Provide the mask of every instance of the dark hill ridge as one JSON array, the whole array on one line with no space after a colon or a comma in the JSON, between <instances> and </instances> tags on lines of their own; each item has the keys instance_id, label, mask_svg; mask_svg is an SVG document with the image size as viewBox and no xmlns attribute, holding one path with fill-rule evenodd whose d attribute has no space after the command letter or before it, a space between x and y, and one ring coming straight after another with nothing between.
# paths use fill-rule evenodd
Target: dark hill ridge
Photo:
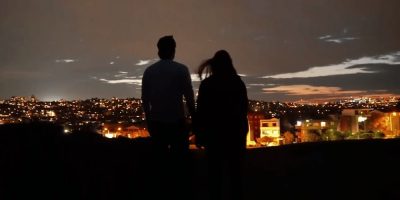
<instances>
[{"instance_id":1,"label":"dark hill ridge","mask_svg":"<svg viewBox=\"0 0 400 200\"><path fill-rule=\"evenodd\" d=\"M153 152L150 138L133 140L122 138L108 139L91 132L82 132L64 135L61 127L48 123L33 123L31 124L7 125L0 126L0 199L111 199L156 199L156 197L165 195L165 188L159 188L163 181L171 182L161 173L170 165L164 158ZM286 199L290 198L309 199L347 199L351 197L359 199L400 199L400 139L385 140L350 140L333 142L305 143L282 146L253 149L248 149L245 167L245 192L247 199ZM192 186L194 194L190 199L206 199L206 162L203 150L192 150L191 154L192 168Z\"/></svg>"}]
</instances>

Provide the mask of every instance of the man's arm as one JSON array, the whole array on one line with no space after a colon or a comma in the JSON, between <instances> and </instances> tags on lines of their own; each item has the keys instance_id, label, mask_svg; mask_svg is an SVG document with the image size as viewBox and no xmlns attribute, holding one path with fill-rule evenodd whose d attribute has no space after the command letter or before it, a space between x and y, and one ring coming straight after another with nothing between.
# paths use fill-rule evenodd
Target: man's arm
<instances>
[{"instance_id":1,"label":"man's arm","mask_svg":"<svg viewBox=\"0 0 400 200\"><path fill-rule=\"evenodd\" d=\"M183 83L183 94L185 98L188 108L190 115L191 116L193 117L195 113L195 104L194 95L191 78L190 74L187 68L185 68L185 71Z\"/></svg>"},{"instance_id":2,"label":"man's arm","mask_svg":"<svg viewBox=\"0 0 400 200\"><path fill-rule=\"evenodd\" d=\"M142 106L145 113L146 120L149 120L150 116L150 110L149 93L149 89L150 91L148 80L148 76L145 71L142 78L142 88L141 92L142 98L141 96L142 102Z\"/></svg>"}]
</instances>

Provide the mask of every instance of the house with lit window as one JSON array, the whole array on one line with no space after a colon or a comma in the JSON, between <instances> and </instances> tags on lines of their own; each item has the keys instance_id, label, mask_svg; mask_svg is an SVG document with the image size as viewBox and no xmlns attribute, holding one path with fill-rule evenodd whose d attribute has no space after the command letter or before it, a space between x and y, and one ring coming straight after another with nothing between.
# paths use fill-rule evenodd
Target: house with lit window
<instances>
[{"instance_id":1,"label":"house with lit window","mask_svg":"<svg viewBox=\"0 0 400 200\"><path fill-rule=\"evenodd\" d=\"M370 123L371 112L373 112L373 109L344 109L341 114L339 123L338 127L338 131L343 132L349 132L351 133L366 132L371 130L368 125L369 121Z\"/></svg>"},{"instance_id":2,"label":"house with lit window","mask_svg":"<svg viewBox=\"0 0 400 200\"><path fill-rule=\"evenodd\" d=\"M276 118L272 118L270 119L261 119L260 122L260 141L261 143L265 143L265 145L271 146L275 146L279 145L282 138L281 139L280 130L280 120ZM268 139L264 141L263 138L268 138Z\"/></svg>"},{"instance_id":3,"label":"house with lit window","mask_svg":"<svg viewBox=\"0 0 400 200\"><path fill-rule=\"evenodd\" d=\"M337 122L334 120L318 120L306 119L308 120L303 120L297 121L296 125L295 125L298 142L310 142L322 140L321 136L328 132L329 131L336 131L337 129Z\"/></svg>"},{"instance_id":4,"label":"house with lit window","mask_svg":"<svg viewBox=\"0 0 400 200\"><path fill-rule=\"evenodd\" d=\"M280 137L280 120L276 118L273 118L269 119L264 119L260 120L260 138L265 137L271 137L276 138Z\"/></svg>"}]
</instances>

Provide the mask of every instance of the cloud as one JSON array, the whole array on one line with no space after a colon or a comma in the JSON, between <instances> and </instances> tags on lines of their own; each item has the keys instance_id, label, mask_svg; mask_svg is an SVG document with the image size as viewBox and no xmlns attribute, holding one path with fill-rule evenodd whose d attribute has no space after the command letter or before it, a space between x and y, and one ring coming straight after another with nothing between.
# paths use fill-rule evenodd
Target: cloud
<instances>
[{"instance_id":1,"label":"cloud","mask_svg":"<svg viewBox=\"0 0 400 200\"><path fill-rule=\"evenodd\" d=\"M78 60L74 59L58 59L54 61L57 63L70 63L75 62Z\"/></svg>"},{"instance_id":2,"label":"cloud","mask_svg":"<svg viewBox=\"0 0 400 200\"><path fill-rule=\"evenodd\" d=\"M265 84L261 83L251 83L246 85L253 86L265 86Z\"/></svg>"},{"instance_id":3,"label":"cloud","mask_svg":"<svg viewBox=\"0 0 400 200\"><path fill-rule=\"evenodd\" d=\"M288 95L298 95L296 96L305 95L346 95L357 94L366 93L366 91L354 90L343 90L339 87L316 86L307 85L288 85L284 86L280 86L269 88L265 88L263 89L264 93L272 94L273 93L284 93Z\"/></svg>"},{"instance_id":4,"label":"cloud","mask_svg":"<svg viewBox=\"0 0 400 200\"><path fill-rule=\"evenodd\" d=\"M347 41L359 39L360 38L352 37L347 37L343 38L329 39L324 40L327 42L339 43L338 44L345 42L346 41Z\"/></svg>"},{"instance_id":5,"label":"cloud","mask_svg":"<svg viewBox=\"0 0 400 200\"><path fill-rule=\"evenodd\" d=\"M378 73L375 71L371 71L366 68L359 65L380 64L396 65L400 64L400 51L390 54L371 57L363 57L356 59L351 60L349 59L341 63L332 65L312 67L304 71L289 73L278 74L276 75L264 76L261 78L274 78L278 79L299 78L306 78L319 77L340 75L344 75L364 73ZM351 67L356 66L358 67Z\"/></svg>"},{"instance_id":6,"label":"cloud","mask_svg":"<svg viewBox=\"0 0 400 200\"><path fill-rule=\"evenodd\" d=\"M138 66L146 65L150 63L152 61L150 60L139 60L139 62L135 64Z\"/></svg>"},{"instance_id":7,"label":"cloud","mask_svg":"<svg viewBox=\"0 0 400 200\"><path fill-rule=\"evenodd\" d=\"M141 86L142 80L142 76L128 76L128 72L124 71L118 71L118 73L113 76L114 78L115 79L101 78L100 79L94 76L90 77L93 79L99 80L100 81L105 82L109 84L130 84Z\"/></svg>"},{"instance_id":8,"label":"cloud","mask_svg":"<svg viewBox=\"0 0 400 200\"><path fill-rule=\"evenodd\" d=\"M127 76L128 72L122 71L118 71L118 74L114 75L114 77L122 77L127 78Z\"/></svg>"},{"instance_id":9,"label":"cloud","mask_svg":"<svg viewBox=\"0 0 400 200\"><path fill-rule=\"evenodd\" d=\"M320 36L319 38L320 40L324 40L332 37L331 35L323 35L325 36Z\"/></svg>"},{"instance_id":10,"label":"cloud","mask_svg":"<svg viewBox=\"0 0 400 200\"><path fill-rule=\"evenodd\" d=\"M253 86L273 86L277 84L268 83L270 84L258 83L250 83L246 85Z\"/></svg>"},{"instance_id":11,"label":"cloud","mask_svg":"<svg viewBox=\"0 0 400 200\"><path fill-rule=\"evenodd\" d=\"M101 78L103 79L98 79L101 81L111 84L130 84L139 85L139 87L142 83L142 80L140 79L116 79L112 80Z\"/></svg>"},{"instance_id":12,"label":"cloud","mask_svg":"<svg viewBox=\"0 0 400 200\"><path fill-rule=\"evenodd\" d=\"M323 35L325 36L321 36L317 38L326 42L328 42L340 44L346 41L356 40L360 38L354 37L334 37L331 35Z\"/></svg>"},{"instance_id":13,"label":"cloud","mask_svg":"<svg viewBox=\"0 0 400 200\"><path fill-rule=\"evenodd\" d=\"M141 60L140 60L134 65L141 66L142 66L150 64L155 62L159 60L158 58L154 58L156 59Z\"/></svg>"}]
</instances>

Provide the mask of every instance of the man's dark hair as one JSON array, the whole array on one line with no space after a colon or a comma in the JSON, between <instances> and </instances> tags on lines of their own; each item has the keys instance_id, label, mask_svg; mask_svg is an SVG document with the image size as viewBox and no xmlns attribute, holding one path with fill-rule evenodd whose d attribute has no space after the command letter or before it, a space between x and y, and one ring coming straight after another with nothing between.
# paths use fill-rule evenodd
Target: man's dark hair
<instances>
[{"instance_id":1,"label":"man's dark hair","mask_svg":"<svg viewBox=\"0 0 400 200\"><path fill-rule=\"evenodd\" d=\"M170 36L165 36L160 38L157 44L158 50L158 54L161 59L173 59L175 55L175 53L176 43L172 35L168 35Z\"/></svg>"}]
</instances>

